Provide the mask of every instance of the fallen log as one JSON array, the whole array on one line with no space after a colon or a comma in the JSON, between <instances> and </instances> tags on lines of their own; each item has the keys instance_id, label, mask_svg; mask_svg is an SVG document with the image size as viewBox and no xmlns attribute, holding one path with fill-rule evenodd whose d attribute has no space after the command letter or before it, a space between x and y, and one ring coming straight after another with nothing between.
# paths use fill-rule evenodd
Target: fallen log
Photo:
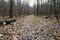
<instances>
[{"instance_id":1,"label":"fallen log","mask_svg":"<svg viewBox=\"0 0 60 40\"><path fill-rule=\"evenodd\" d=\"M16 21L16 19L7 19L5 20L0 20L0 25L7 25L12 23Z\"/></svg>"}]
</instances>

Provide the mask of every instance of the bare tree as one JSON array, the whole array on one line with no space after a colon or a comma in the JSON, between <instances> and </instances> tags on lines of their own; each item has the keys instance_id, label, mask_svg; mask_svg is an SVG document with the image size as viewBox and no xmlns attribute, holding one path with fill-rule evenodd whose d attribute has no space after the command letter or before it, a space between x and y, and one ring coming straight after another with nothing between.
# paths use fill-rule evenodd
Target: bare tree
<instances>
[{"instance_id":1,"label":"bare tree","mask_svg":"<svg viewBox=\"0 0 60 40\"><path fill-rule=\"evenodd\" d=\"M55 16L57 20L58 24L59 23L59 19L57 13L57 9L56 4L57 6L56 0L53 0L54 4L54 8Z\"/></svg>"},{"instance_id":2,"label":"bare tree","mask_svg":"<svg viewBox=\"0 0 60 40\"><path fill-rule=\"evenodd\" d=\"M17 2L18 14L19 16L23 15L21 13L21 0L17 0Z\"/></svg>"},{"instance_id":3,"label":"bare tree","mask_svg":"<svg viewBox=\"0 0 60 40\"><path fill-rule=\"evenodd\" d=\"M39 4L39 2L38 4L39 0L37 0L37 16L38 16Z\"/></svg>"},{"instance_id":4,"label":"bare tree","mask_svg":"<svg viewBox=\"0 0 60 40\"><path fill-rule=\"evenodd\" d=\"M4 6L4 2L5 4L4 0L1 0L2 8L2 13L3 15L1 16L4 16L5 9Z\"/></svg>"},{"instance_id":5,"label":"bare tree","mask_svg":"<svg viewBox=\"0 0 60 40\"><path fill-rule=\"evenodd\" d=\"M13 17L12 13L12 9L14 8L12 8L13 4L12 6L13 1L12 3L13 0L9 0L10 4L10 10L9 17L12 18Z\"/></svg>"}]
</instances>

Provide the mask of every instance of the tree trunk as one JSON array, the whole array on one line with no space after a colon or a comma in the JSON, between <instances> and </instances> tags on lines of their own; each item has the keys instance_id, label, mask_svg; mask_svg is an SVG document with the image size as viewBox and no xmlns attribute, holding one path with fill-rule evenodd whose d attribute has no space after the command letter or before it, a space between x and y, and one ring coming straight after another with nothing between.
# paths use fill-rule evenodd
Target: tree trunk
<instances>
[{"instance_id":1,"label":"tree trunk","mask_svg":"<svg viewBox=\"0 0 60 40\"><path fill-rule=\"evenodd\" d=\"M56 4L57 6L56 0L53 0L54 4L54 8L55 16L57 20L58 24L59 22L59 21L57 13L57 9Z\"/></svg>"},{"instance_id":2,"label":"tree trunk","mask_svg":"<svg viewBox=\"0 0 60 40\"><path fill-rule=\"evenodd\" d=\"M12 12L12 8L13 4L12 6L12 0L10 0L10 9L9 18L12 18L13 17Z\"/></svg>"}]
</instances>

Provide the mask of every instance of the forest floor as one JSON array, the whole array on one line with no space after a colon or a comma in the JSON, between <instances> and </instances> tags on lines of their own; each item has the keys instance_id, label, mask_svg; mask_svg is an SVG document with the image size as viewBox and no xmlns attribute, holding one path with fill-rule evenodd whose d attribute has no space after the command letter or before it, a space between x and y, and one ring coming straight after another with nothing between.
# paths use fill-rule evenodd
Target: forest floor
<instances>
[{"instance_id":1,"label":"forest floor","mask_svg":"<svg viewBox=\"0 0 60 40\"><path fill-rule=\"evenodd\" d=\"M13 24L8 25L4 26L0 26L0 40L60 40L60 27L59 22L58 24L56 18L52 17L52 18L45 19L44 17L39 17L31 15L30 16L26 16L23 18L24 17L17 18L17 21Z\"/></svg>"}]
</instances>

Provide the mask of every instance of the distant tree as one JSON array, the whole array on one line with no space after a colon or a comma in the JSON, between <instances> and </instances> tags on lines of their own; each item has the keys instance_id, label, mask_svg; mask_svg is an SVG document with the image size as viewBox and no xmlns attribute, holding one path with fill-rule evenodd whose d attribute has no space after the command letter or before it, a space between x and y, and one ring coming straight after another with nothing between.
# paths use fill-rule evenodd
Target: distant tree
<instances>
[{"instance_id":1,"label":"distant tree","mask_svg":"<svg viewBox=\"0 0 60 40\"><path fill-rule=\"evenodd\" d=\"M28 0L24 0L22 6L22 14L23 16L28 15L29 15L29 3L28 5L29 1L30 0L26 1Z\"/></svg>"},{"instance_id":2,"label":"distant tree","mask_svg":"<svg viewBox=\"0 0 60 40\"><path fill-rule=\"evenodd\" d=\"M21 0L17 0L17 4L18 12L18 16L19 16L23 15L21 13Z\"/></svg>"},{"instance_id":3,"label":"distant tree","mask_svg":"<svg viewBox=\"0 0 60 40\"><path fill-rule=\"evenodd\" d=\"M2 13L3 15L1 16L5 16L4 12L5 14L5 5L4 7L5 3L4 0L1 0L2 7L1 11L2 9Z\"/></svg>"},{"instance_id":4,"label":"distant tree","mask_svg":"<svg viewBox=\"0 0 60 40\"><path fill-rule=\"evenodd\" d=\"M38 17L40 10L41 12L40 7L40 2L39 1L41 0L37 0L37 15Z\"/></svg>"},{"instance_id":5,"label":"distant tree","mask_svg":"<svg viewBox=\"0 0 60 40\"><path fill-rule=\"evenodd\" d=\"M37 4L36 6L34 3L33 12L36 17L38 14Z\"/></svg>"},{"instance_id":6,"label":"distant tree","mask_svg":"<svg viewBox=\"0 0 60 40\"><path fill-rule=\"evenodd\" d=\"M12 9L14 8L12 8L13 6L12 2L13 4L13 0L9 0L10 4L10 10L9 17L12 18L13 17L12 13Z\"/></svg>"},{"instance_id":7,"label":"distant tree","mask_svg":"<svg viewBox=\"0 0 60 40\"><path fill-rule=\"evenodd\" d=\"M54 7L55 11L54 9L56 20L57 18L57 22L59 22L59 19L57 13L57 9L56 4L57 6L56 0L53 0L54 4Z\"/></svg>"},{"instance_id":8,"label":"distant tree","mask_svg":"<svg viewBox=\"0 0 60 40\"><path fill-rule=\"evenodd\" d=\"M1 15L1 0L0 2L0 17Z\"/></svg>"}]
</instances>

